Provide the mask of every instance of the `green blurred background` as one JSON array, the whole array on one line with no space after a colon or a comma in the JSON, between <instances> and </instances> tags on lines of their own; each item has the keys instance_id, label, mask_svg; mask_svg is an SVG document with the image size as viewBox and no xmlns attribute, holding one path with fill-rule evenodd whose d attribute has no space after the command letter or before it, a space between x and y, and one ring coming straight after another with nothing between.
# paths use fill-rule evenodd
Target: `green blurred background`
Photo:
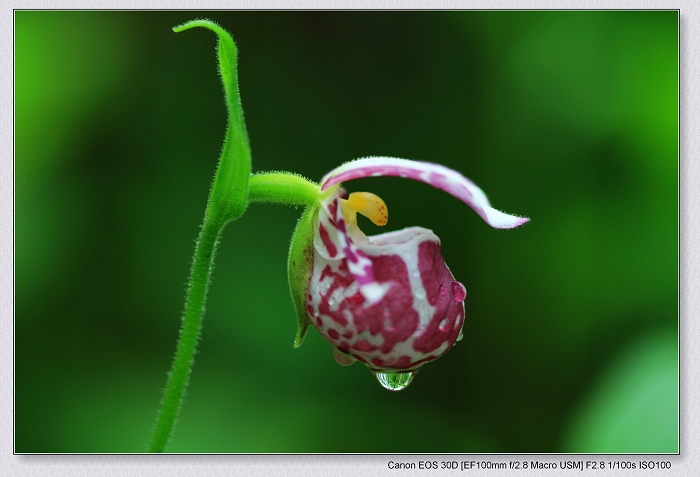
<instances>
[{"instance_id":1,"label":"green blurred background","mask_svg":"<svg viewBox=\"0 0 700 477\"><path fill-rule=\"evenodd\" d=\"M210 17L232 32L239 47L240 85L256 170L291 170L316 180L341 162L368 155L387 155L437 162L459 170L483 188L497 209L533 218L530 224L512 231L494 231L464 204L423 184L389 177L349 182L348 189L379 193L391 210L389 230L417 224L434 230L442 238L444 259L467 288L465 338L449 354L423 368L412 385L400 394L384 391L360 363L346 369L335 364L329 345L312 329L301 349L292 349L296 323L286 281L286 252L300 209L256 205L226 230L217 260L201 342L187 396L169 452L379 452L396 453L559 452L672 453L678 451L678 15L676 11L468 12L20 12L15 13L15 201L15 451L20 452L142 452L149 437L174 350L190 260L227 122L216 65L214 34L203 29L174 34L170 27L194 18ZM379 231L365 220L366 233Z\"/></svg>"}]
</instances>

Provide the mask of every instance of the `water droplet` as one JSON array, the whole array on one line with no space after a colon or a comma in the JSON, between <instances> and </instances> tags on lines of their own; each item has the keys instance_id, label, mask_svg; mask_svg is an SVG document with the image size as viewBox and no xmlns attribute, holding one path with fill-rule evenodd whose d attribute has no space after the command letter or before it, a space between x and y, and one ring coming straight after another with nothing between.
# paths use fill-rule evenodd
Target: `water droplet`
<instances>
[{"instance_id":1,"label":"water droplet","mask_svg":"<svg viewBox=\"0 0 700 477\"><path fill-rule=\"evenodd\" d=\"M450 320L448 318L444 318L440 323L439 325L439 329L442 331L445 331L449 325L450 324Z\"/></svg>"},{"instance_id":2,"label":"water droplet","mask_svg":"<svg viewBox=\"0 0 700 477\"><path fill-rule=\"evenodd\" d=\"M328 300L329 305L334 305L335 303L335 301L333 297L330 297Z\"/></svg>"},{"instance_id":3,"label":"water droplet","mask_svg":"<svg viewBox=\"0 0 700 477\"><path fill-rule=\"evenodd\" d=\"M461 330L456 340L456 342L458 342L462 340L463 338L463 334Z\"/></svg>"},{"instance_id":4,"label":"water droplet","mask_svg":"<svg viewBox=\"0 0 700 477\"><path fill-rule=\"evenodd\" d=\"M447 287L443 284L441 284L439 288L439 294L442 296L446 296L448 292Z\"/></svg>"},{"instance_id":5,"label":"water droplet","mask_svg":"<svg viewBox=\"0 0 700 477\"><path fill-rule=\"evenodd\" d=\"M452 290L454 299L458 302L462 302L466 299L467 293L466 289L464 285L457 281L452 281Z\"/></svg>"},{"instance_id":6,"label":"water droplet","mask_svg":"<svg viewBox=\"0 0 700 477\"><path fill-rule=\"evenodd\" d=\"M425 289L421 288L417 288L415 292L415 297L420 300L424 299L426 296L426 294Z\"/></svg>"},{"instance_id":7,"label":"water droplet","mask_svg":"<svg viewBox=\"0 0 700 477\"><path fill-rule=\"evenodd\" d=\"M402 372L395 373L387 372L380 372L374 371L373 373L381 386L390 391L399 391L405 389L412 381L418 370L414 371Z\"/></svg>"}]
</instances>

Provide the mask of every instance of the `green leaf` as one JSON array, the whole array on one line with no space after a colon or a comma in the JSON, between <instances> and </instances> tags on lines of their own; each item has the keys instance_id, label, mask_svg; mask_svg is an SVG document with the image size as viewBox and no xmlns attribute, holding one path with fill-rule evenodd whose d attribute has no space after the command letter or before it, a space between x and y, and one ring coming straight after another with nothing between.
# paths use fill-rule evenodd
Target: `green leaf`
<instances>
[{"instance_id":1,"label":"green leaf","mask_svg":"<svg viewBox=\"0 0 700 477\"><path fill-rule=\"evenodd\" d=\"M318 205L307 207L301 217L292 236L288 260L288 277L292 298L298 321L298 330L294 343L294 347L299 347L304 339L309 323L305 304L307 291L312 272L313 262L313 221L318 209Z\"/></svg>"},{"instance_id":2,"label":"green leaf","mask_svg":"<svg viewBox=\"0 0 700 477\"><path fill-rule=\"evenodd\" d=\"M678 388L679 384L677 331L657 332L639 337L628 345L604 371L574 417L565 440L564 452L579 453L606 453L617 454L640 453L677 453L679 449L679 425Z\"/></svg>"},{"instance_id":3,"label":"green leaf","mask_svg":"<svg viewBox=\"0 0 700 477\"><path fill-rule=\"evenodd\" d=\"M173 28L176 33L196 27L205 27L218 35L218 47L219 71L224 89L228 113L228 125L224 143L208 204L207 214L213 221L226 223L241 216L245 210L248 202L248 183L251 172L251 156L248 137L245 125L238 87L237 62L237 50L232 37L228 32L212 21L203 19L188 22Z\"/></svg>"}]
</instances>

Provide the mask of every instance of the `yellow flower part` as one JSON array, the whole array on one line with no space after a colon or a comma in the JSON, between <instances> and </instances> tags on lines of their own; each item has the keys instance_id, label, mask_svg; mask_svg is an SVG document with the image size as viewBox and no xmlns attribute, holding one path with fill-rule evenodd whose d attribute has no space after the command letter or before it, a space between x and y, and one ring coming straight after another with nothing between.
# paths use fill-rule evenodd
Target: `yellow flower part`
<instances>
[{"instance_id":1,"label":"yellow flower part","mask_svg":"<svg viewBox=\"0 0 700 477\"><path fill-rule=\"evenodd\" d=\"M356 225L356 215L358 212L362 215L370 219L375 225L382 226L386 225L388 221L388 210L384 201L378 196L372 193L366 192L354 192L349 195L348 200L340 199L340 201L345 220L348 224Z\"/></svg>"}]
</instances>

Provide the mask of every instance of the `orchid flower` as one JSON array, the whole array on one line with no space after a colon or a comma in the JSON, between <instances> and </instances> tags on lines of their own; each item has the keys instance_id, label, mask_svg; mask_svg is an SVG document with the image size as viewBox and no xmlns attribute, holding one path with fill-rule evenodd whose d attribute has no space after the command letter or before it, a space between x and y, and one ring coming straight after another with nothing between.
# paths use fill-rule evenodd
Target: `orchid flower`
<instances>
[{"instance_id":1,"label":"orchid flower","mask_svg":"<svg viewBox=\"0 0 700 477\"><path fill-rule=\"evenodd\" d=\"M322 198L314 209L311 223L313 230L312 244L307 244L306 274L292 271L294 260L290 260L290 283L293 295L303 293L303 297L295 297L295 301L304 303L303 310L298 307L300 328L297 346L304 335L308 324L315 326L323 337L334 346L334 354L339 364L348 365L358 360L366 364L384 387L393 390L405 389L421 365L442 355L461 339L465 316L464 302L467 293L463 284L456 280L442 258L439 239L431 230L415 227L368 237L358 228L357 213L363 215L379 226L388 222L388 208L379 196L366 192L355 192L347 195L340 184L353 179L380 176L398 176L423 182L449 193L467 204L494 228L514 228L530 220L500 212L492 207L482 190L458 172L436 164L388 157L370 157L349 162L333 170L321 180ZM303 286L291 280L306 280ZM309 240L308 234L302 240Z\"/></svg>"},{"instance_id":2,"label":"orchid flower","mask_svg":"<svg viewBox=\"0 0 700 477\"><path fill-rule=\"evenodd\" d=\"M366 364L385 388L396 391L405 388L422 365L444 354L460 339L465 319L464 301L467 293L463 284L456 280L442 259L439 239L431 230L415 227L368 237L360 230L357 220L358 212L380 226L388 222L388 210L382 199L373 193L357 192L347 195L341 183L364 177L399 176L427 183L463 201L494 228L514 228L530 220L499 212L492 208L483 191L459 173L439 165L387 157L372 157L349 162L331 171L318 184L290 172L251 173L251 156L237 81L237 49L230 34L210 20L194 20L173 28L177 32L197 27L207 28L218 35L219 72L223 84L229 119L224 144L214 178L193 258L180 334L173 363L148 450L161 453L166 448L179 412L194 360L215 255L224 227L241 216L251 203L270 203L305 207L292 238L288 262L289 283L298 320L298 330L294 346L300 345L310 324L333 346L336 361L346 366L358 360Z\"/></svg>"}]
</instances>

